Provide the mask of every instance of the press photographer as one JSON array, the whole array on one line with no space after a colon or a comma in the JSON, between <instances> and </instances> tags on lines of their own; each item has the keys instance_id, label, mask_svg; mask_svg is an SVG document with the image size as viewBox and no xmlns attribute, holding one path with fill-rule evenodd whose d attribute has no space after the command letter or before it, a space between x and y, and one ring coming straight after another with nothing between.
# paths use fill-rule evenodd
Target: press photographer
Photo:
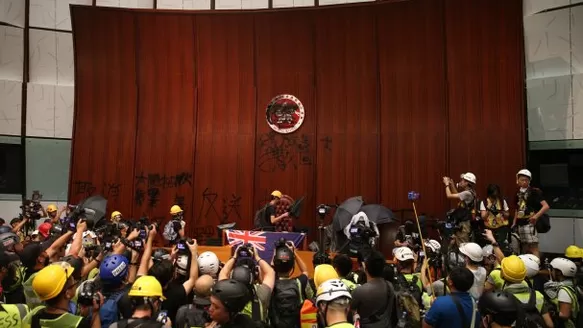
<instances>
[{"instance_id":1,"label":"press photographer","mask_svg":"<svg viewBox=\"0 0 583 328\"><path fill-rule=\"evenodd\" d=\"M255 319L267 318L267 312L275 282L275 271L266 261L260 258L255 248L252 245L246 244L238 247L234 253L232 258L228 260L220 271L218 280L234 279L244 284L253 295L252 300L246 305L241 313L245 314Z\"/></svg>"},{"instance_id":2,"label":"press photographer","mask_svg":"<svg viewBox=\"0 0 583 328\"><path fill-rule=\"evenodd\" d=\"M349 255L356 256L360 252L366 253L371 251L379 237L379 231L375 223L369 220L368 216L364 212L360 212L353 216L349 224L344 228L344 232L348 240Z\"/></svg>"},{"instance_id":3,"label":"press photographer","mask_svg":"<svg viewBox=\"0 0 583 328\"><path fill-rule=\"evenodd\" d=\"M413 221L407 220L404 225L399 226L396 237L395 243L394 243L396 247L400 247L405 246L411 248L414 252L418 252L421 248L421 238L418 230L416 226Z\"/></svg>"},{"instance_id":4,"label":"press photographer","mask_svg":"<svg viewBox=\"0 0 583 328\"><path fill-rule=\"evenodd\" d=\"M458 246L462 243L470 241L471 221L477 216L477 196L474 189L477 179L473 173L467 172L460 176L460 182L456 183L449 177L443 177L442 179L445 186L446 194L447 198L449 199L458 201L456 208L448 212L448 223L454 227L454 240Z\"/></svg>"}]
</instances>

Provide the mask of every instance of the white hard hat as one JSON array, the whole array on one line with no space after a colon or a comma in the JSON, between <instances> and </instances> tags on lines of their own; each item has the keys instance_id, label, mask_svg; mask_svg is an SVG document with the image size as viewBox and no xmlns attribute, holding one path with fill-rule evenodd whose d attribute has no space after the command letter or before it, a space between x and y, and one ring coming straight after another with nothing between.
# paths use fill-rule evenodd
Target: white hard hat
<instances>
[{"instance_id":1,"label":"white hard hat","mask_svg":"<svg viewBox=\"0 0 583 328\"><path fill-rule=\"evenodd\" d=\"M558 270L562 272L563 276L568 277L575 277L577 270L575 263L570 260L563 258L554 258L550 263L551 267Z\"/></svg>"},{"instance_id":2,"label":"white hard hat","mask_svg":"<svg viewBox=\"0 0 583 328\"><path fill-rule=\"evenodd\" d=\"M479 245L475 243L470 242L468 243L463 243L459 248L460 253L464 254L466 256L475 262L481 262L483 259L483 253L482 249Z\"/></svg>"},{"instance_id":3,"label":"white hard hat","mask_svg":"<svg viewBox=\"0 0 583 328\"><path fill-rule=\"evenodd\" d=\"M540 269L540 262L539 258L534 255L530 254L522 254L518 256L524 263L526 267L527 271L527 273L526 274L528 278L531 278L538 274L538 273Z\"/></svg>"},{"instance_id":4,"label":"white hard hat","mask_svg":"<svg viewBox=\"0 0 583 328\"><path fill-rule=\"evenodd\" d=\"M461 178L471 183L475 184L477 180L476 176L472 173L470 172L468 172L461 175Z\"/></svg>"},{"instance_id":5,"label":"white hard hat","mask_svg":"<svg viewBox=\"0 0 583 328\"><path fill-rule=\"evenodd\" d=\"M413 260L414 258L414 254L412 250L410 248L406 247L400 247L395 250L394 249L394 254L397 260L403 262L401 261Z\"/></svg>"},{"instance_id":6,"label":"white hard hat","mask_svg":"<svg viewBox=\"0 0 583 328\"><path fill-rule=\"evenodd\" d=\"M527 169L522 169L516 174L517 176L517 177L521 175L524 176L529 177L527 178L532 179L532 175L530 171Z\"/></svg>"},{"instance_id":7,"label":"white hard hat","mask_svg":"<svg viewBox=\"0 0 583 328\"><path fill-rule=\"evenodd\" d=\"M351 299L351 294L346 286L341 280L337 279L331 279L326 281L318 288L316 298L316 305L323 301L326 302L332 301L339 298L344 298Z\"/></svg>"},{"instance_id":8,"label":"white hard hat","mask_svg":"<svg viewBox=\"0 0 583 328\"><path fill-rule=\"evenodd\" d=\"M438 253L441 249L441 245L438 241L431 239L424 241L425 248L426 247L427 247L431 249L434 253Z\"/></svg>"},{"instance_id":9,"label":"white hard hat","mask_svg":"<svg viewBox=\"0 0 583 328\"><path fill-rule=\"evenodd\" d=\"M217 274L219 270L219 260L217 256L214 252L206 251L199 255L197 260L199 268L199 274L202 275L206 274L212 276L210 277L216 278Z\"/></svg>"}]
</instances>

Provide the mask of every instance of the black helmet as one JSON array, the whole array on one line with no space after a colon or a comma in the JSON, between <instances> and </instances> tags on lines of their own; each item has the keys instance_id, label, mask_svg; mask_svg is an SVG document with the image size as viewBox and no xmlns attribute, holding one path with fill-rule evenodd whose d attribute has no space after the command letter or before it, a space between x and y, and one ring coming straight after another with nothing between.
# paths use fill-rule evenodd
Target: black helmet
<instances>
[{"instance_id":1,"label":"black helmet","mask_svg":"<svg viewBox=\"0 0 583 328\"><path fill-rule=\"evenodd\" d=\"M153 260L157 262L158 261L165 260L163 259L170 260L171 258L170 254L167 249L162 248L159 248L154 251L152 256Z\"/></svg>"},{"instance_id":2,"label":"black helmet","mask_svg":"<svg viewBox=\"0 0 583 328\"><path fill-rule=\"evenodd\" d=\"M514 295L505 291L496 291L492 292L485 292L480 298L478 302L479 311L482 316L492 315L493 321L500 325L505 326L512 325L517 320L519 308L519 302Z\"/></svg>"},{"instance_id":3,"label":"black helmet","mask_svg":"<svg viewBox=\"0 0 583 328\"><path fill-rule=\"evenodd\" d=\"M295 264L295 258L294 254L292 250L286 246L278 247L277 246L273 260L275 271L279 273L286 273L290 271L294 268Z\"/></svg>"},{"instance_id":4,"label":"black helmet","mask_svg":"<svg viewBox=\"0 0 583 328\"><path fill-rule=\"evenodd\" d=\"M228 279L219 281L215 284L212 290L212 295L219 299L225 307L230 313L239 313L251 299L251 295L249 289L242 283L233 279Z\"/></svg>"},{"instance_id":5,"label":"black helmet","mask_svg":"<svg viewBox=\"0 0 583 328\"><path fill-rule=\"evenodd\" d=\"M313 255L313 263L314 267L318 265L325 264L332 264L332 261L327 253L323 252L318 252Z\"/></svg>"},{"instance_id":6,"label":"black helmet","mask_svg":"<svg viewBox=\"0 0 583 328\"><path fill-rule=\"evenodd\" d=\"M230 277L232 279L242 283L248 286L253 283L253 275L250 269L246 266L236 266L232 271Z\"/></svg>"}]
</instances>

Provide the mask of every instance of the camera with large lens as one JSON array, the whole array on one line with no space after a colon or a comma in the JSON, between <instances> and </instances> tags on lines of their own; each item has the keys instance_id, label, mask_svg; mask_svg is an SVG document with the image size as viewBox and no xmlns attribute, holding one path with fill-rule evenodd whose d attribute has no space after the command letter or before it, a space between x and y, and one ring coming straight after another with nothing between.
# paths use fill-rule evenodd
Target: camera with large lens
<instances>
[{"instance_id":1,"label":"camera with large lens","mask_svg":"<svg viewBox=\"0 0 583 328\"><path fill-rule=\"evenodd\" d=\"M190 250L187 244L192 244L193 242L194 241L190 238L186 238L186 239L179 239L176 245L178 253L179 254L181 255L186 254L190 254Z\"/></svg>"},{"instance_id":2,"label":"camera with large lens","mask_svg":"<svg viewBox=\"0 0 583 328\"><path fill-rule=\"evenodd\" d=\"M85 257L89 259L94 259L98 257L103 251L103 248L99 245L93 244L95 245L85 246L84 247L85 253Z\"/></svg>"},{"instance_id":3,"label":"camera with large lens","mask_svg":"<svg viewBox=\"0 0 583 328\"><path fill-rule=\"evenodd\" d=\"M89 306L93 306L93 301L100 302L100 298L98 294L98 287L95 282L91 281L85 281L81 286L79 292L77 302L80 305Z\"/></svg>"},{"instance_id":4,"label":"camera with large lens","mask_svg":"<svg viewBox=\"0 0 583 328\"><path fill-rule=\"evenodd\" d=\"M322 217L326 216L329 212L331 207L325 204L321 204L317 206L317 210L318 214Z\"/></svg>"},{"instance_id":5,"label":"camera with large lens","mask_svg":"<svg viewBox=\"0 0 583 328\"><path fill-rule=\"evenodd\" d=\"M281 238L275 242L274 241L274 245L276 249L282 247L287 247L287 243L288 243L286 239L285 238Z\"/></svg>"},{"instance_id":6,"label":"camera with large lens","mask_svg":"<svg viewBox=\"0 0 583 328\"><path fill-rule=\"evenodd\" d=\"M254 249L252 245L248 243L244 244L237 248L236 253L236 257L237 255L235 266L246 266L250 269L254 269L256 265L254 257Z\"/></svg>"}]
</instances>

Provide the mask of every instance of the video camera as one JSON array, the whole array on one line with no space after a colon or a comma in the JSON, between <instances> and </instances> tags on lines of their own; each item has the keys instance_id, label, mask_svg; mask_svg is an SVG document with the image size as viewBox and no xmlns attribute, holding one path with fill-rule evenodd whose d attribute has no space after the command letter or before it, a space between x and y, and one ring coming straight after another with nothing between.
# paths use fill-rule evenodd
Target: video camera
<instances>
[{"instance_id":1,"label":"video camera","mask_svg":"<svg viewBox=\"0 0 583 328\"><path fill-rule=\"evenodd\" d=\"M236 259L235 266L245 266L252 270L256 267L256 265L254 257L254 249L252 245L248 243L242 245L237 248L236 253Z\"/></svg>"},{"instance_id":2,"label":"video camera","mask_svg":"<svg viewBox=\"0 0 583 328\"><path fill-rule=\"evenodd\" d=\"M176 247L177 245L178 254L181 255L186 254L190 254L190 250L187 244L192 244L194 239L188 238L185 239L181 239L177 242Z\"/></svg>"},{"instance_id":3,"label":"video camera","mask_svg":"<svg viewBox=\"0 0 583 328\"><path fill-rule=\"evenodd\" d=\"M280 238L280 239L274 242L274 245L277 250L277 248L286 247L295 247L293 243L294 242L289 241L284 238Z\"/></svg>"},{"instance_id":4,"label":"video camera","mask_svg":"<svg viewBox=\"0 0 583 328\"><path fill-rule=\"evenodd\" d=\"M93 303L95 300L98 305L100 301L100 298L98 292L100 288L94 281L85 281L80 288L78 297L77 302L80 305L89 306L93 306Z\"/></svg>"},{"instance_id":5,"label":"video camera","mask_svg":"<svg viewBox=\"0 0 583 328\"><path fill-rule=\"evenodd\" d=\"M135 223L134 228L140 231L139 239L147 240L148 236L147 231L150 230L154 229L155 226L156 230L158 228L158 224L154 222L154 223L149 222L149 217L146 216L142 217Z\"/></svg>"},{"instance_id":6,"label":"video camera","mask_svg":"<svg viewBox=\"0 0 583 328\"><path fill-rule=\"evenodd\" d=\"M331 207L325 204L321 204L317 206L317 211L320 216L321 217L325 217L330 211Z\"/></svg>"},{"instance_id":7,"label":"video camera","mask_svg":"<svg viewBox=\"0 0 583 328\"><path fill-rule=\"evenodd\" d=\"M33 191L33 192L30 200L24 200L22 205L20 207L22 210L22 216L23 216L35 221L41 218L41 216L38 212L42 210L42 206L40 202L43 196L38 190Z\"/></svg>"},{"instance_id":8,"label":"video camera","mask_svg":"<svg viewBox=\"0 0 583 328\"><path fill-rule=\"evenodd\" d=\"M362 221L359 221L350 227L349 232L353 240L354 239L359 239L364 241L368 241L372 238L376 237L377 236L376 232Z\"/></svg>"}]
</instances>

